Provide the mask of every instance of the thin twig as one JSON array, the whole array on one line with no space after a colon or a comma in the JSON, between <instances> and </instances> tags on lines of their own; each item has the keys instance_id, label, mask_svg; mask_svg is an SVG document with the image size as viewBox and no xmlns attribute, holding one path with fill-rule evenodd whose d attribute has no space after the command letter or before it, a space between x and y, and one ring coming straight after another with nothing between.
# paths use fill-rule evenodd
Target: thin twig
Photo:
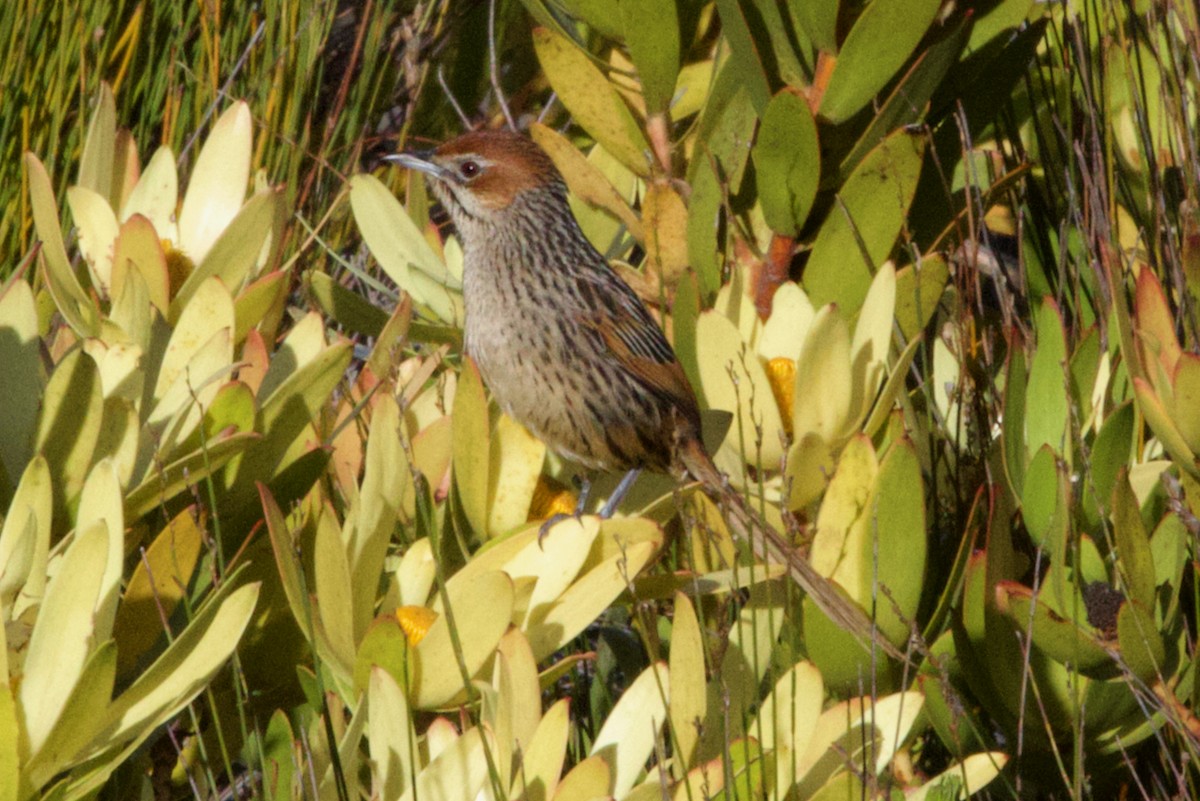
<instances>
[{"instance_id":1,"label":"thin twig","mask_svg":"<svg viewBox=\"0 0 1200 801\"><path fill-rule=\"evenodd\" d=\"M443 65L439 64L436 71L437 80L447 99L459 118L464 130L469 130L471 127L471 122L454 95L445 79Z\"/></svg>"},{"instance_id":2,"label":"thin twig","mask_svg":"<svg viewBox=\"0 0 1200 801\"><path fill-rule=\"evenodd\" d=\"M495 22L496 0L489 0L488 30L490 72L490 81L498 103L502 111L510 130L517 131L517 127L500 84L495 33Z\"/></svg>"},{"instance_id":3,"label":"thin twig","mask_svg":"<svg viewBox=\"0 0 1200 801\"><path fill-rule=\"evenodd\" d=\"M218 107L221 99L227 96L231 85L246 63L251 52L263 36L266 23L262 21L243 50L225 82L218 91L217 95L209 106L200 122L180 152L178 161L182 162L200 135Z\"/></svg>"}]
</instances>

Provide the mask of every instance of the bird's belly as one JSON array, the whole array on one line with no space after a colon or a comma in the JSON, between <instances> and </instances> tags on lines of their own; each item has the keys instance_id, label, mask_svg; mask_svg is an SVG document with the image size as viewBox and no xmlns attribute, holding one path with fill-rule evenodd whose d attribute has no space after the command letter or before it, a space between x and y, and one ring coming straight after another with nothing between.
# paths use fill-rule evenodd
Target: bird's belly
<instances>
[{"instance_id":1,"label":"bird's belly","mask_svg":"<svg viewBox=\"0 0 1200 801\"><path fill-rule=\"evenodd\" d=\"M466 350L478 367L483 379L502 410L526 427L556 453L592 469L621 470L643 465L643 460L614 452L611 423L628 419L638 405L630 395L630 390L601 355L590 351L581 333L568 324L552 318L544 308L477 311L468 305L465 335Z\"/></svg>"}]
</instances>

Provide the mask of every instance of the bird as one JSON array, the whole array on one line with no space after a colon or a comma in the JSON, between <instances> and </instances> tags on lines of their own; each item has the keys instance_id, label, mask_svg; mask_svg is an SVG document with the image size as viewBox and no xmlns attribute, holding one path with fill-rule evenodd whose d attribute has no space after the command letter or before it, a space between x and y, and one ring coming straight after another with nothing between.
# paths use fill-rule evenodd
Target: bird
<instances>
[{"instance_id":1,"label":"bird","mask_svg":"<svg viewBox=\"0 0 1200 801\"><path fill-rule=\"evenodd\" d=\"M570 209L567 184L549 156L528 136L507 130L481 130L462 134L430 150L407 150L384 158L423 175L456 229L463 250L464 347L502 411L526 427L552 451L593 471L626 473L599 513L602 518L612 514L641 469L667 473L682 481L693 479L727 513L734 533L749 543L757 557L780 563L824 613L863 642L877 642L895 656L894 645L873 635L873 625L864 612L799 554L789 542L751 510L716 467L701 440L701 407L668 339L643 302L585 237Z\"/></svg>"}]
</instances>

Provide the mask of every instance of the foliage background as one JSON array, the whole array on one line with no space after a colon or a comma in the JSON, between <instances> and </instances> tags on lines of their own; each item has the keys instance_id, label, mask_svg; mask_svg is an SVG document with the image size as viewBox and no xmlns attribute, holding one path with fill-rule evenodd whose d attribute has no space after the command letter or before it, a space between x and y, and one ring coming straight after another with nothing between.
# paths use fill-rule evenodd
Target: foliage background
<instances>
[{"instance_id":1,"label":"foliage background","mask_svg":"<svg viewBox=\"0 0 1200 801\"><path fill-rule=\"evenodd\" d=\"M0 207L0 341L6 366L1 587L8 677L0 718L0 797L214 797L236 791L275 797L427 796L560 797L829 797L958 794L964 785L998 797L1196 796L1197 420L1196 9L1181 3L630 2L139 4L17 0L2 17ZM859 647L829 627L777 576L739 553L714 508L650 482L638 488L629 520L581 531L544 559L522 550L571 474L493 412L459 349L455 246L420 184L377 164L381 153L510 122L537 135L570 181L583 228L660 313L706 406L734 421L718 460L739 488L872 615L910 664ZM246 101L250 173L233 210L255 208L216 265L171 244L161 247L167 302L146 321L97 273L94 219L67 188L89 187L121 207L123 172L164 145L195 184L203 146L235 100ZM172 391L170 343L181 330L220 343L180 361L221 380ZM857 698L896 699L901 710L865 726ZM123 473L124 443L156 466ZM86 599L53 588L82 585L105 564ZM743 394L729 388L727 364L741 362ZM58 267L47 217L67 240ZM140 354L125 373L116 355L132 344ZM552 567L576 569L552 592Z\"/></svg>"}]
</instances>

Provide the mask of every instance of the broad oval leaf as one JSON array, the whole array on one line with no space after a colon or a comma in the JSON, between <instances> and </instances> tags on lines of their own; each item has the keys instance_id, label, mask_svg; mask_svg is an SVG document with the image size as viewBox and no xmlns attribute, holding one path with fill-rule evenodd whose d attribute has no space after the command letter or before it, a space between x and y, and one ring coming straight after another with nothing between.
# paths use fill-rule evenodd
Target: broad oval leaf
<instances>
[{"instance_id":1,"label":"broad oval leaf","mask_svg":"<svg viewBox=\"0 0 1200 801\"><path fill-rule=\"evenodd\" d=\"M733 323L726 317L714 311L701 313L697 322L696 349L699 358L700 388L709 407L734 413L735 419L731 432L722 448L750 464L757 464L766 470L778 469L784 454L782 440L783 426L781 414L769 381L757 354L747 345ZM739 441L742 437L745 443L744 454Z\"/></svg>"},{"instance_id":2,"label":"broad oval leaf","mask_svg":"<svg viewBox=\"0 0 1200 801\"><path fill-rule=\"evenodd\" d=\"M451 703L466 691L463 681L474 677L491 657L504 632L511 623L514 591L511 579L497 570L480 574L472 582L458 582L447 588L452 615L441 614L425 636L412 651L412 678L409 698L416 709L434 709ZM455 635L450 634L451 617L456 627ZM460 658L467 672L466 678L460 671ZM441 611L436 604L435 611Z\"/></svg>"},{"instance_id":3,"label":"broad oval leaf","mask_svg":"<svg viewBox=\"0 0 1200 801\"><path fill-rule=\"evenodd\" d=\"M175 158L169 147L161 146L155 152L120 210L119 219L124 223L137 214L145 217L153 226L158 238L178 243L178 229L175 220L176 207L178 203L178 177L175 164Z\"/></svg>"},{"instance_id":4,"label":"broad oval leaf","mask_svg":"<svg viewBox=\"0 0 1200 801\"><path fill-rule=\"evenodd\" d=\"M87 265L94 287L102 297L108 297L112 288L113 248L119 229L117 219L107 200L97 192L81 186L69 188L67 193L68 203L74 220L79 230L79 244Z\"/></svg>"},{"instance_id":5,"label":"broad oval leaf","mask_svg":"<svg viewBox=\"0 0 1200 801\"><path fill-rule=\"evenodd\" d=\"M806 221L817 193L820 177L820 152L816 125L807 101L802 96L785 89L773 97L764 112L752 153L756 170L756 184L765 219L774 231L787 236L794 236Z\"/></svg>"},{"instance_id":6,"label":"broad oval leaf","mask_svg":"<svg viewBox=\"0 0 1200 801\"><path fill-rule=\"evenodd\" d=\"M415 302L428 308L440 319L446 322L461 322L461 316L458 312L462 298L457 296L462 283L454 278L436 255L403 207L387 188L373 176L359 173L350 179L350 203L356 222L371 252L389 277L403 290L412 295Z\"/></svg>"},{"instance_id":7,"label":"broad oval leaf","mask_svg":"<svg viewBox=\"0 0 1200 801\"><path fill-rule=\"evenodd\" d=\"M922 140L901 129L892 134L869 153L844 183L818 233L803 276L804 287L815 306L836 302L844 315L852 315L857 312L866 295L873 273L888 257L903 227L920 175L924 150Z\"/></svg>"},{"instance_id":8,"label":"broad oval leaf","mask_svg":"<svg viewBox=\"0 0 1200 801\"><path fill-rule=\"evenodd\" d=\"M942 4L940 0L875 0L868 4L847 35L838 53L837 61L819 106L821 115L835 123L844 121L862 109L897 73L922 39Z\"/></svg>"},{"instance_id":9,"label":"broad oval leaf","mask_svg":"<svg viewBox=\"0 0 1200 801\"><path fill-rule=\"evenodd\" d=\"M252 141L252 121L248 105L243 101L237 101L220 116L199 153L179 215L180 248L196 263L201 263L218 238L242 208L249 182Z\"/></svg>"},{"instance_id":10,"label":"broad oval leaf","mask_svg":"<svg viewBox=\"0 0 1200 801\"><path fill-rule=\"evenodd\" d=\"M47 590L31 635L24 664L24 677L19 690L30 754L35 756L46 743L46 739L60 716L83 671L87 659L94 647L94 617L101 589L109 542L107 527L99 521L84 531L77 532Z\"/></svg>"},{"instance_id":11,"label":"broad oval leaf","mask_svg":"<svg viewBox=\"0 0 1200 801\"><path fill-rule=\"evenodd\" d=\"M632 113L604 74L574 42L546 28L536 28L533 32L534 47L539 61L552 87L578 124L630 169L642 176L649 175L648 143Z\"/></svg>"}]
</instances>

